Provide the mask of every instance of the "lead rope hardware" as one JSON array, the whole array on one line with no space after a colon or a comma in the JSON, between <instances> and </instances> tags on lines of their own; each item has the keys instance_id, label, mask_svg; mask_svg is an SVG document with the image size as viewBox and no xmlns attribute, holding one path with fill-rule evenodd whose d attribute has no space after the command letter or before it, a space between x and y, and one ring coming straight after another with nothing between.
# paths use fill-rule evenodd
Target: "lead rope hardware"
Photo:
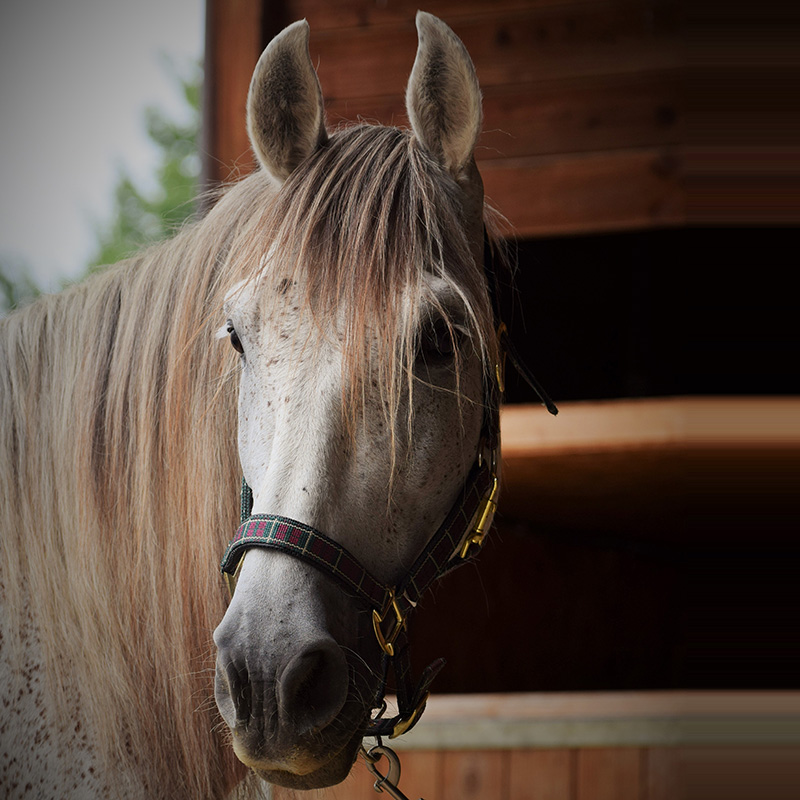
<instances>
[{"instance_id":1,"label":"lead rope hardware","mask_svg":"<svg viewBox=\"0 0 800 800\"><path fill-rule=\"evenodd\" d=\"M382 744L380 737L376 737L377 744L368 750L362 743L360 753L364 760L368 769L377 779L373 786L376 792L381 793L385 792L396 800L410 800L398 787L401 771L399 757L392 749ZM388 772L384 775L377 767L378 762L385 757L388 761Z\"/></svg>"}]
</instances>

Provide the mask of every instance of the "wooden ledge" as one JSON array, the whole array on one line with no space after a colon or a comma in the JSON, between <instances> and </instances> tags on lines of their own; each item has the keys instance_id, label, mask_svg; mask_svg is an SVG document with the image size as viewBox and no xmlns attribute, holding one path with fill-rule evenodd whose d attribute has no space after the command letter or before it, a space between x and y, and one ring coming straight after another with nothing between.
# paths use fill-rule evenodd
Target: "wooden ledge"
<instances>
[{"instance_id":1,"label":"wooden ledge","mask_svg":"<svg viewBox=\"0 0 800 800\"><path fill-rule=\"evenodd\" d=\"M771 531L783 537L800 521L795 491L800 479L800 397L682 397L678 398L562 403L558 417L552 417L541 406L506 406L501 414L503 486L498 522L521 520L546 528L631 533L646 537L713 535L714 528L743 533L758 526L762 535Z\"/></svg>"},{"instance_id":2,"label":"wooden ledge","mask_svg":"<svg viewBox=\"0 0 800 800\"><path fill-rule=\"evenodd\" d=\"M504 458L515 458L560 453L587 453L650 449L721 447L758 447L783 448L800 447L800 398L790 397L680 397L672 398L562 403L558 417L551 417L541 406L523 405L504 406L501 413Z\"/></svg>"},{"instance_id":3,"label":"wooden ledge","mask_svg":"<svg viewBox=\"0 0 800 800\"><path fill-rule=\"evenodd\" d=\"M498 749L540 747L766 745L800 745L800 692L782 691L656 691L646 692L553 693L442 695L431 697L420 725L394 742L399 749Z\"/></svg>"}]
</instances>

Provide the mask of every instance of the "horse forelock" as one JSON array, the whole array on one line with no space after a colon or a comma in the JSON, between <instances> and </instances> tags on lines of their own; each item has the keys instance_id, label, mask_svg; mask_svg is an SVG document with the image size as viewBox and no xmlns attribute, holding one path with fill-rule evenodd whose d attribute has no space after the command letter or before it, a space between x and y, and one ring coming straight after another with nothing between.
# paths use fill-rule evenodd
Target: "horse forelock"
<instances>
[{"instance_id":1,"label":"horse forelock","mask_svg":"<svg viewBox=\"0 0 800 800\"><path fill-rule=\"evenodd\" d=\"M375 380L383 393L387 414L396 415L405 388L412 390L411 374L422 314L435 314L469 329L469 344L488 365L496 355L492 317L482 265L474 263L474 243L467 238L463 189L420 145L409 130L364 124L342 128L291 174L272 203L255 240L249 241L250 253L241 253L240 262L258 265L252 273L268 285L271 272L300 286L305 310L315 321L315 331L323 337L335 330L340 335L343 371L348 377L343 406L354 418L360 409L365 382ZM438 278L458 300L458 320L454 320L454 304L442 305L426 277ZM282 302L281 292L261 291L262 317L269 319L272 304Z\"/></svg>"}]
</instances>

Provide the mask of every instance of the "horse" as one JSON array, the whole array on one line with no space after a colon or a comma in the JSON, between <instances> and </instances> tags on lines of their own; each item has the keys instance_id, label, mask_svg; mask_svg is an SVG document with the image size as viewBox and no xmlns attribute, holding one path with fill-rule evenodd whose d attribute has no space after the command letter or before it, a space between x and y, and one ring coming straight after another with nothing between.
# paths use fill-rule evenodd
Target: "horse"
<instances>
[{"instance_id":1,"label":"horse","mask_svg":"<svg viewBox=\"0 0 800 800\"><path fill-rule=\"evenodd\" d=\"M481 128L481 96L473 64L462 43L444 22L420 11L416 19L419 43L406 94L409 128L354 124L327 131L322 93L308 50L309 29L304 20L289 26L268 45L255 68L247 103L247 127L259 169L226 189L205 216L164 242L0 321L0 476L2 535L0 542L0 793L9 798L215 798L255 796L267 782L303 790L332 785L347 777L383 691L386 655L405 627L396 597L394 631L357 591L287 550L248 545L235 559L235 591L230 599L219 575L219 558L239 520L236 499L242 473L249 490L248 519L276 519L350 555L381 585L396 587L461 498L485 446L487 393L498 359L497 331L483 265L490 219L474 154Z\"/></svg>"}]
</instances>

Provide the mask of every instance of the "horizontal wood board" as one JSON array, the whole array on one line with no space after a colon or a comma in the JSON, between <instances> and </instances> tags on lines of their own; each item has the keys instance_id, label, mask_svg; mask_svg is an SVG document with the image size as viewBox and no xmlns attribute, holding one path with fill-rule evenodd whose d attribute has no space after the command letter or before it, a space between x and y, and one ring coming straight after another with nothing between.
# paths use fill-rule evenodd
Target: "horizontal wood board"
<instances>
[{"instance_id":1,"label":"horizontal wood board","mask_svg":"<svg viewBox=\"0 0 800 800\"><path fill-rule=\"evenodd\" d=\"M653 692L534 695L486 695L434 698L420 726L451 726L454 730L475 720L478 713L488 740L483 748L475 742L470 748L451 747L445 738L435 749L404 749L401 739L396 743L402 764L400 787L409 797L426 797L432 800L674 800L707 796L709 786L725 787L725 797L789 798L800 788L800 747L796 738L800 719L800 697L797 692ZM734 730L747 718L793 723L796 740L781 742L767 738L748 741L674 743L670 746L643 742L639 747L609 743L594 746L498 747L491 740L493 726L500 726L505 718L523 722L580 723L589 719L612 721L632 720L654 714L667 718L690 720L709 715ZM362 800L374 797L373 777L359 761L346 781L339 786L302 794L275 787L273 799Z\"/></svg>"},{"instance_id":2,"label":"horizontal wood board","mask_svg":"<svg viewBox=\"0 0 800 800\"><path fill-rule=\"evenodd\" d=\"M484 94L485 126L476 155L481 162L490 202L510 220L516 233L525 237L591 231L625 230L679 225L686 219L679 150L683 140L683 64L678 16L671 1L653 7L638 0L562 3L549 0L431 4L425 9L441 16L461 37L474 60ZM402 96L417 45L413 19L417 5L356 2L332 5L320 2L265 2L238 0L229 7L216 0L210 4L208 62L216 87L208 95L206 174L219 181L246 174L254 166L244 131L244 108L247 87L263 38L293 19L306 18L311 26L310 52L323 85L329 126L360 119L388 124L407 124Z\"/></svg>"}]
</instances>

